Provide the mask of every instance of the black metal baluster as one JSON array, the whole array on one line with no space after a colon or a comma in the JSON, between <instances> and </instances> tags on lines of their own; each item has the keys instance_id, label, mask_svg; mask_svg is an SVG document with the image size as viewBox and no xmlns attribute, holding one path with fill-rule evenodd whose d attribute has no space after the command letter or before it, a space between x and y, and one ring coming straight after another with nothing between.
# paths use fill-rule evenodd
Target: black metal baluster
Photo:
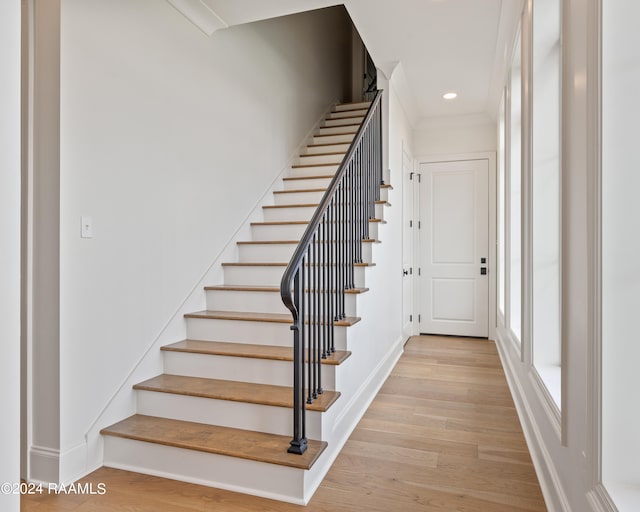
<instances>
[{"instance_id":1,"label":"black metal baluster","mask_svg":"<svg viewBox=\"0 0 640 512\"><path fill-rule=\"evenodd\" d=\"M382 161L382 126L381 91L378 91L350 147L311 220L283 276L280 289L283 302L293 315L294 355L293 388L293 437L288 451L302 454L306 449L306 403L311 403L322 391L321 364L323 359L335 350L335 323L346 315L345 292L355 286L355 265L363 262L363 241L369 239L370 221L375 217L376 203L380 197L380 185L384 184Z\"/></svg>"}]
</instances>

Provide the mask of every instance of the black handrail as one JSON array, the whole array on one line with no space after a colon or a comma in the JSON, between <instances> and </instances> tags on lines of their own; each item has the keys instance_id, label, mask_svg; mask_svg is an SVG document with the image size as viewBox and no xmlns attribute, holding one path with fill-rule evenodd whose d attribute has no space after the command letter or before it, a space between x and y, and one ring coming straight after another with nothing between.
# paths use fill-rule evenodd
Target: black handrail
<instances>
[{"instance_id":1,"label":"black handrail","mask_svg":"<svg viewBox=\"0 0 640 512\"><path fill-rule=\"evenodd\" d=\"M293 380L293 437L288 452L302 454L307 449L306 428L306 405L323 393L321 378L321 361L335 351L334 336L334 323L345 318L345 291L354 287L354 265L362 262L362 241L369 239L369 223L375 216L375 204L380 198L380 185L384 184L382 176L382 115L381 104L382 90L377 92L345 156L308 225L283 275L280 289L282 300L293 316L294 375Z\"/></svg>"}]
</instances>

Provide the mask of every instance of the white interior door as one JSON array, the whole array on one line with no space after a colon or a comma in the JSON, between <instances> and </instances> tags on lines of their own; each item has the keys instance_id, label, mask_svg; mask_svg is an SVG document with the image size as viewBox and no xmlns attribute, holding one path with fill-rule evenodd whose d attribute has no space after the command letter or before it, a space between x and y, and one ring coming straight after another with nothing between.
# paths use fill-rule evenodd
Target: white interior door
<instances>
[{"instance_id":1,"label":"white interior door","mask_svg":"<svg viewBox=\"0 0 640 512\"><path fill-rule=\"evenodd\" d=\"M488 247L489 227L488 160L469 160L420 164L420 216L421 220L419 293L420 299L420 333L488 337L489 285L489 260Z\"/></svg>"},{"instance_id":2,"label":"white interior door","mask_svg":"<svg viewBox=\"0 0 640 512\"><path fill-rule=\"evenodd\" d=\"M403 333L406 338L414 334L413 324L414 318L413 284L414 236L414 183L418 180L414 180L413 163L412 159L403 151L403 266Z\"/></svg>"}]
</instances>

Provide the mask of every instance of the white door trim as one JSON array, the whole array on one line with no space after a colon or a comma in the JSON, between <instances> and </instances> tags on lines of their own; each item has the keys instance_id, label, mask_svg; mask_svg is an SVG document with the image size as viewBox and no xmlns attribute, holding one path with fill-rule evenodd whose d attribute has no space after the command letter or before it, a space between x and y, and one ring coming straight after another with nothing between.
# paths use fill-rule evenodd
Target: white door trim
<instances>
[{"instance_id":1,"label":"white door trim","mask_svg":"<svg viewBox=\"0 0 640 512\"><path fill-rule=\"evenodd\" d=\"M453 162L457 161L480 160L484 159L488 160L489 172L489 261L488 267L489 277L489 329L488 333L489 339L496 340L497 310L497 268L496 264L497 258L497 207L496 202L497 198L496 157L496 151L489 152L483 152L456 154L448 154L420 156L415 159L417 169L423 163ZM414 246L419 243L419 239L414 241Z\"/></svg>"}]
</instances>

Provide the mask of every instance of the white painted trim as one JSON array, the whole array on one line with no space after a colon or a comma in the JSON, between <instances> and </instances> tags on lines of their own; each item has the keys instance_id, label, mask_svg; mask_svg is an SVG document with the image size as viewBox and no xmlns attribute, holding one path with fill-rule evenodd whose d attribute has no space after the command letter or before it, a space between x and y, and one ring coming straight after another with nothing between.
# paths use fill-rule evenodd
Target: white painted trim
<instances>
[{"instance_id":1,"label":"white painted trim","mask_svg":"<svg viewBox=\"0 0 640 512\"><path fill-rule=\"evenodd\" d=\"M539 374L535 366L531 365L530 368L529 376L533 390L537 397L559 441L562 441L562 435L561 412L543 380Z\"/></svg>"},{"instance_id":2,"label":"white painted trim","mask_svg":"<svg viewBox=\"0 0 640 512\"><path fill-rule=\"evenodd\" d=\"M171 5L196 27L203 32L207 36L211 36L215 31L230 26L212 9L200 0L166 0Z\"/></svg>"},{"instance_id":3,"label":"white painted trim","mask_svg":"<svg viewBox=\"0 0 640 512\"><path fill-rule=\"evenodd\" d=\"M506 343L499 333L496 344L505 374L520 420L523 431L540 484L547 508L551 512L561 511L566 512L572 512L570 505L559 478L551 456L547 450L533 412L512 363L511 359L506 352Z\"/></svg>"},{"instance_id":4,"label":"white painted trim","mask_svg":"<svg viewBox=\"0 0 640 512\"><path fill-rule=\"evenodd\" d=\"M455 154L447 154L423 156L416 159L418 166L423 163L431 163L476 160L487 160L489 169L489 214L488 267L489 282L488 333L489 339L495 339L496 335L496 323L494 314L497 310L497 237L497 207L496 198L497 194L496 189L497 185L496 166L496 152L482 152ZM419 238L415 243L420 243Z\"/></svg>"},{"instance_id":5,"label":"white painted trim","mask_svg":"<svg viewBox=\"0 0 640 512\"><path fill-rule=\"evenodd\" d=\"M48 483L51 481L48 475L57 475L59 470L60 456L60 450L35 445L31 445L29 452L29 481Z\"/></svg>"},{"instance_id":6,"label":"white painted trim","mask_svg":"<svg viewBox=\"0 0 640 512\"><path fill-rule=\"evenodd\" d=\"M519 1L502 2L496 44L496 48L504 48L504 52L502 55L495 51L489 90L491 92L487 98L485 110L494 121L497 117L497 111L502 89L499 84L505 84L505 77L508 73L512 61L513 43L516 36L514 32L514 21L521 16L525 0L517 0Z\"/></svg>"},{"instance_id":7,"label":"white painted trim","mask_svg":"<svg viewBox=\"0 0 640 512\"><path fill-rule=\"evenodd\" d=\"M595 489L588 494L598 502L604 503L602 510L614 510L615 506L602 484L602 332L601 328L602 318L602 164L601 156L602 136L602 0L590 0L588 11L588 32L592 36L588 38L587 57L587 136L588 140L587 195L588 213L587 226L588 248L588 295L590 299L588 303L589 316L587 346L587 369L590 376L587 389L587 423L586 456L591 482Z\"/></svg>"},{"instance_id":8,"label":"white painted trim","mask_svg":"<svg viewBox=\"0 0 640 512\"><path fill-rule=\"evenodd\" d=\"M598 484L587 493L587 500L594 512L618 512L618 509L608 492L602 484Z\"/></svg>"}]
</instances>

